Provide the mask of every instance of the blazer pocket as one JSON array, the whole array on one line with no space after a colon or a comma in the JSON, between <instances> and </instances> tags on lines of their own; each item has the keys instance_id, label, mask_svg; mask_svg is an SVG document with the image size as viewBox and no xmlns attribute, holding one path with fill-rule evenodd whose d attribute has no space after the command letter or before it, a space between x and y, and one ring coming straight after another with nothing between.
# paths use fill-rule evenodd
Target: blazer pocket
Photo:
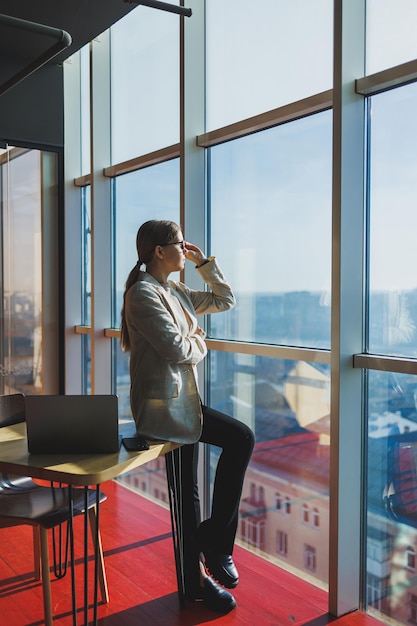
<instances>
[{"instance_id":1,"label":"blazer pocket","mask_svg":"<svg viewBox=\"0 0 417 626\"><path fill-rule=\"evenodd\" d=\"M180 390L180 385L179 381L153 380L148 380L144 382L143 389L143 393L145 398L150 399L161 399L178 398Z\"/></svg>"}]
</instances>

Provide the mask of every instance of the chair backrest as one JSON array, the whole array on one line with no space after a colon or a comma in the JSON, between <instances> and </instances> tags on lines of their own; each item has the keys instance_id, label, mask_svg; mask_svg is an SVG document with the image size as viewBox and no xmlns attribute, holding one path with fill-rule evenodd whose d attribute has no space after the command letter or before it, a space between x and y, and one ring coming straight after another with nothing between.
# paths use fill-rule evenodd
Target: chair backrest
<instances>
[{"instance_id":1,"label":"chair backrest","mask_svg":"<svg viewBox=\"0 0 417 626\"><path fill-rule=\"evenodd\" d=\"M23 422L25 421L25 413L24 394L19 393L0 396L0 428ZM20 477L13 475L0 472L0 491L5 489L9 490L15 482L23 483L32 482L28 477Z\"/></svg>"},{"instance_id":2,"label":"chair backrest","mask_svg":"<svg viewBox=\"0 0 417 626\"><path fill-rule=\"evenodd\" d=\"M25 410L24 395L20 393L5 395L0 396L0 428L14 424L20 423L25 421Z\"/></svg>"}]
</instances>

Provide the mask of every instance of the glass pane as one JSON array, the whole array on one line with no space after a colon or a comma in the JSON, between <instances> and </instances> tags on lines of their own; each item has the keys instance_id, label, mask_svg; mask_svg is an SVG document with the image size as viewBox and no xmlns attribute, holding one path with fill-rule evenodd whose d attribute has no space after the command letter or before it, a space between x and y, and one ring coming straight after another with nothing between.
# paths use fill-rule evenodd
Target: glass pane
<instances>
[{"instance_id":1,"label":"glass pane","mask_svg":"<svg viewBox=\"0 0 417 626\"><path fill-rule=\"evenodd\" d=\"M115 294L113 327L119 327L125 282L130 271L137 261L136 242L137 230L142 223L150 219L168 219L179 223L180 216L179 169L179 160L175 159L170 161L129 174L117 177L114 181L114 232L115 258ZM115 381L115 392L119 397L119 421L122 432L134 433L134 427L130 409L129 393L130 389L129 362L129 354L121 352L119 340L113 340L113 358ZM163 458L146 464L146 470L142 468L132 473L123 476L121 480L132 487L167 502L165 464Z\"/></svg>"},{"instance_id":2,"label":"glass pane","mask_svg":"<svg viewBox=\"0 0 417 626\"><path fill-rule=\"evenodd\" d=\"M116 300L114 314L113 326L118 327L120 323L120 313L122 306L124 288L127 277L137 260L136 243L136 236L138 229L143 222L152 219L166 219L175 221L179 224L179 204L180 200L179 183L179 159L175 159L128 174L114 178L114 232L115 254L115 288Z\"/></svg>"},{"instance_id":3,"label":"glass pane","mask_svg":"<svg viewBox=\"0 0 417 626\"><path fill-rule=\"evenodd\" d=\"M0 284L2 295L2 305L0 309L0 359L1 365L0 394L20 392L27 394L42 393L43 375L42 348L43 337L42 318L42 244L41 221L43 192L41 180L42 162L42 153L36 150L28 151L12 149L0 163L1 219L1 245L2 251ZM50 180L51 187L56 188L56 181ZM46 197L50 198L50 190L45 190Z\"/></svg>"},{"instance_id":4,"label":"glass pane","mask_svg":"<svg viewBox=\"0 0 417 626\"><path fill-rule=\"evenodd\" d=\"M91 273L92 270L91 261L91 186L86 186L81 189L82 239L81 251L82 253L82 274L81 281L82 299L81 304L82 308L81 315L81 324L87 326L91 326L91 282L92 278ZM82 335L82 391L85 395L91 393L91 339L89 335Z\"/></svg>"},{"instance_id":5,"label":"glass pane","mask_svg":"<svg viewBox=\"0 0 417 626\"><path fill-rule=\"evenodd\" d=\"M86 175L90 173L91 167L90 133L90 49L88 44L80 50L81 80L81 166L81 175Z\"/></svg>"},{"instance_id":6,"label":"glass pane","mask_svg":"<svg viewBox=\"0 0 417 626\"><path fill-rule=\"evenodd\" d=\"M370 371L368 375L368 449L367 520L367 603L370 610L381 613L397 624L415 624L417 620L417 561L416 557L417 543L417 468L416 464L417 454L417 378L412 376Z\"/></svg>"},{"instance_id":7,"label":"glass pane","mask_svg":"<svg viewBox=\"0 0 417 626\"><path fill-rule=\"evenodd\" d=\"M82 361L83 365L82 374L82 393L87 395L91 393L91 339L90 335L82 335L81 339L82 341Z\"/></svg>"},{"instance_id":8,"label":"glass pane","mask_svg":"<svg viewBox=\"0 0 417 626\"><path fill-rule=\"evenodd\" d=\"M415 139L417 135L417 119L415 113L417 102L417 85L414 84L372 97L372 114L370 118L370 238L369 282L370 286L369 305L369 352L412 357L417 356L416 330L417 322L417 248L415 244L415 234L417 230L417 145Z\"/></svg>"},{"instance_id":9,"label":"glass pane","mask_svg":"<svg viewBox=\"0 0 417 626\"><path fill-rule=\"evenodd\" d=\"M82 217L82 244L81 248L82 252L82 278L81 282L82 294L82 309L81 316L82 324L87 326L91 325L91 190L90 186L82 187L81 195Z\"/></svg>"},{"instance_id":10,"label":"glass pane","mask_svg":"<svg viewBox=\"0 0 417 626\"><path fill-rule=\"evenodd\" d=\"M417 13L417 3L413 0L367 0L366 37L366 73L370 74L413 60L417 58L417 40L416 35Z\"/></svg>"},{"instance_id":11,"label":"glass pane","mask_svg":"<svg viewBox=\"0 0 417 626\"><path fill-rule=\"evenodd\" d=\"M255 3L251 0L211 0L206 3L207 24L206 33L207 117L207 131L253 116L332 88L333 54L333 0L293 0L289 2L282 0L259 0Z\"/></svg>"},{"instance_id":12,"label":"glass pane","mask_svg":"<svg viewBox=\"0 0 417 626\"><path fill-rule=\"evenodd\" d=\"M330 367L306 362L276 359L211 351L209 355L210 376L209 405L251 426L255 433L256 441L254 452L246 474L240 508L240 519L237 537L244 546L267 557L285 567L290 567L303 576L307 573L322 585L328 582L329 508L330 398ZM218 449L211 447L211 487L218 456Z\"/></svg>"},{"instance_id":13,"label":"glass pane","mask_svg":"<svg viewBox=\"0 0 417 626\"><path fill-rule=\"evenodd\" d=\"M111 109L112 127L111 131L113 164L177 143L179 138L179 17L171 13L139 6L111 28Z\"/></svg>"},{"instance_id":14,"label":"glass pane","mask_svg":"<svg viewBox=\"0 0 417 626\"><path fill-rule=\"evenodd\" d=\"M330 348L331 219L332 119L330 111L306 118L218 146L210 149L210 176L209 187L210 205L211 250L217 257L237 296L237 306L231 312L210 317L210 337L316 348Z\"/></svg>"}]
</instances>

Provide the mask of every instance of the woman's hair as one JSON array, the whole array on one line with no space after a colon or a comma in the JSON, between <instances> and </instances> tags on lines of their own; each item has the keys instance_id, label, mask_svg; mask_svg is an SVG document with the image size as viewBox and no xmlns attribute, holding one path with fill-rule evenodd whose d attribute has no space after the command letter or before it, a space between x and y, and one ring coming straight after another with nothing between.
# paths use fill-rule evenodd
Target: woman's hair
<instances>
[{"instance_id":1,"label":"woman's hair","mask_svg":"<svg viewBox=\"0 0 417 626\"><path fill-rule=\"evenodd\" d=\"M120 341L123 351L130 351L130 339L125 316L125 303L126 295L131 286L138 280L141 264L146 265L151 262L156 246L170 243L177 235L181 228L175 222L167 220L149 220L141 225L137 233L136 244L138 259L136 264L129 273L125 286L123 301L123 306L121 312L121 336Z\"/></svg>"}]
</instances>

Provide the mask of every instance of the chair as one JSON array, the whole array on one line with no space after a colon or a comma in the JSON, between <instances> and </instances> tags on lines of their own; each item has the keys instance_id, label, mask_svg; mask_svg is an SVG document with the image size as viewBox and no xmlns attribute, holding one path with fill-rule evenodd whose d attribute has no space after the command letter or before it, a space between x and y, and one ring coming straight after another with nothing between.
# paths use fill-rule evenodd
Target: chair
<instances>
[{"instance_id":1,"label":"chair","mask_svg":"<svg viewBox=\"0 0 417 626\"><path fill-rule=\"evenodd\" d=\"M53 529L54 561L54 573L57 578L64 576L67 568L68 538L68 521L70 517L68 490L60 486L36 484L31 478L0 473L0 528L24 525L33 526L34 548L34 564L35 580L42 579L45 621L46 626L52 625L52 612L50 574L50 564L48 544L48 529ZM0 428L13 425L25 421L24 402L23 394L0 395ZM97 536L96 515L96 493L94 489L73 488L73 516L83 515L87 505L90 527L93 538ZM98 535L98 577L102 601L108 603L108 593L100 535ZM62 526L65 522L67 526L65 546L62 550ZM57 555L54 530L59 527L59 555ZM101 503L107 498L101 491L99 497Z\"/></svg>"}]
</instances>

